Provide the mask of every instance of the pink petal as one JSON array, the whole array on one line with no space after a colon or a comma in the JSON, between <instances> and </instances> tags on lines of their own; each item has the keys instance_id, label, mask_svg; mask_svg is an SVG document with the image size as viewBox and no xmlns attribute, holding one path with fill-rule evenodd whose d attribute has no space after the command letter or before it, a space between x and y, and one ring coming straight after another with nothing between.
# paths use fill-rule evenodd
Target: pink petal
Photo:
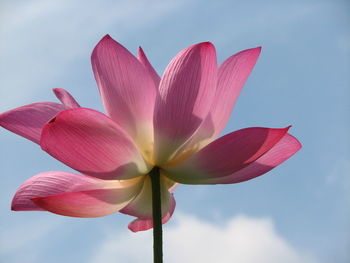
<instances>
[{"instance_id":1,"label":"pink petal","mask_svg":"<svg viewBox=\"0 0 350 263\"><path fill-rule=\"evenodd\" d=\"M68 109L68 107L57 103L49 102L42 102L38 103L31 104L10 110L0 115L0 125L6 129L32 141L39 144L41 132L44 125L57 114L62 111Z\"/></svg>"},{"instance_id":2,"label":"pink petal","mask_svg":"<svg viewBox=\"0 0 350 263\"><path fill-rule=\"evenodd\" d=\"M230 175L225 177L221 177L206 181L206 184L226 184L237 183L249 180L266 173L288 159L298 151L300 150L302 146L298 140L290 134L286 134L274 147L255 161L250 164L244 168Z\"/></svg>"},{"instance_id":3,"label":"pink petal","mask_svg":"<svg viewBox=\"0 0 350 263\"><path fill-rule=\"evenodd\" d=\"M149 219L136 219L129 223L128 228L133 232L145 231L150 229L153 228L153 220ZM162 224L164 224L167 222L168 222L172 215L174 210L172 210L170 214L169 212L165 217L162 218ZM175 200L172 201L174 201L173 206L175 209Z\"/></svg>"},{"instance_id":4,"label":"pink petal","mask_svg":"<svg viewBox=\"0 0 350 263\"><path fill-rule=\"evenodd\" d=\"M219 135L226 125L232 112L235 103L247 79L256 63L261 51L261 47L245 50L238 53L225 60L219 68L217 89L210 113L210 117L214 127L215 131L213 136L214 138Z\"/></svg>"},{"instance_id":5,"label":"pink petal","mask_svg":"<svg viewBox=\"0 0 350 263\"><path fill-rule=\"evenodd\" d=\"M99 217L109 215L118 211L124 207L133 200L140 190L142 178L133 178L135 179L123 180L109 181L105 188L99 189L65 193L51 196L34 198L31 200L38 206L50 212L66 216L77 217Z\"/></svg>"},{"instance_id":6,"label":"pink petal","mask_svg":"<svg viewBox=\"0 0 350 263\"><path fill-rule=\"evenodd\" d=\"M146 174L149 170L134 144L124 131L111 119L105 115L94 110L83 108L77 108L64 111L59 114L44 127L43 130L40 144L42 148L55 158L81 173L104 179L123 179L135 177Z\"/></svg>"},{"instance_id":7,"label":"pink petal","mask_svg":"<svg viewBox=\"0 0 350 263\"><path fill-rule=\"evenodd\" d=\"M158 89L161 78L160 77L147 58L142 48L140 47L139 46L138 54L138 58L140 62L144 65L147 70L149 74L152 78L157 88Z\"/></svg>"},{"instance_id":8,"label":"pink petal","mask_svg":"<svg viewBox=\"0 0 350 263\"><path fill-rule=\"evenodd\" d=\"M155 137L155 161L159 165L167 161L172 154L194 133L208 114L215 93L217 69L215 48L211 43L207 42L194 45L180 52L170 63L166 69L160 84L160 92L156 102L154 121Z\"/></svg>"},{"instance_id":9,"label":"pink petal","mask_svg":"<svg viewBox=\"0 0 350 263\"><path fill-rule=\"evenodd\" d=\"M26 181L19 189L16 193L12 203L12 210L18 211L45 210L62 215L76 217L96 217L108 215L120 210L128 204L137 195L141 188L142 184L142 178L137 178L126 180L104 180L63 172L46 172L35 176Z\"/></svg>"},{"instance_id":10,"label":"pink petal","mask_svg":"<svg viewBox=\"0 0 350 263\"><path fill-rule=\"evenodd\" d=\"M93 70L105 108L109 116L128 132L134 139L137 144L142 146L142 150L149 151L153 140L153 126L152 126L154 107L157 90L151 76L143 65L126 49L107 34L96 46L91 56Z\"/></svg>"},{"instance_id":11,"label":"pink petal","mask_svg":"<svg viewBox=\"0 0 350 263\"><path fill-rule=\"evenodd\" d=\"M165 168L168 177L177 182L188 184L200 184L205 182L210 179L228 176L244 168L262 156L275 146L286 134L289 128L282 129L258 128L249 128L243 129L233 132L218 139L211 143L195 154L181 163L171 166Z\"/></svg>"},{"instance_id":12,"label":"pink petal","mask_svg":"<svg viewBox=\"0 0 350 263\"><path fill-rule=\"evenodd\" d=\"M262 47L259 47L242 51L230 57L226 60L223 63L219 68L218 75L218 82L215 96L211 108L210 112L200 127L191 139L183 148L179 153L180 154L185 150L193 149L188 154L195 152L209 143L220 134L226 125L229 119L236 101L259 56Z\"/></svg>"},{"instance_id":13,"label":"pink petal","mask_svg":"<svg viewBox=\"0 0 350 263\"><path fill-rule=\"evenodd\" d=\"M65 90L61 88L54 88L53 90L57 98L65 105L69 108L79 108L80 106L70 93Z\"/></svg>"},{"instance_id":14,"label":"pink petal","mask_svg":"<svg viewBox=\"0 0 350 263\"><path fill-rule=\"evenodd\" d=\"M17 191L13 199L12 204L12 210L18 211L22 211L43 210L43 209L34 204L31 199L38 197L44 197L69 192L97 189L102 187L106 182L102 180L91 177L78 175L72 173L57 171L51 171L47 172L41 173L32 177L24 182Z\"/></svg>"},{"instance_id":15,"label":"pink petal","mask_svg":"<svg viewBox=\"0 0 350 263\"><path fill-rule=\"evenodd\" d=\"M134 232L141 231L149 229L153 227L152 216L152 194L151 181L149 176L147 176L144 182L142 189L138 195L133 201L120 211L122 213L134 216L139 218L129 223L129 229ZM161 175L161 198L162 222L164 223L168 221L173 213L176 205L173 195L169 190L174 185L173 181Z\"/></svg>"}]
</instances>

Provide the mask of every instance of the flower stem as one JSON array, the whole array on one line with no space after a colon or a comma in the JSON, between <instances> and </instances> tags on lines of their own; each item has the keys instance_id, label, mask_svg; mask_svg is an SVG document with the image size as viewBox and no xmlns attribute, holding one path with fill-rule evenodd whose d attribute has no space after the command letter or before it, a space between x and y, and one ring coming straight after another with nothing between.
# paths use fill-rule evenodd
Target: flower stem
<instances>
[{"instance_id":1,"label":"flower stem","mask_svg":"<svg viewBox=\"0 0 350 263\"><path fill-rule=\"evenodd\" d=\"M163 263L162 234L162 224L161 201L161 197L160 176L159 167L154 167L149 174L151 179L152 189L152 205L153 227L153 247L154 259L154 263Z\"/></svg>"}]
</instances>

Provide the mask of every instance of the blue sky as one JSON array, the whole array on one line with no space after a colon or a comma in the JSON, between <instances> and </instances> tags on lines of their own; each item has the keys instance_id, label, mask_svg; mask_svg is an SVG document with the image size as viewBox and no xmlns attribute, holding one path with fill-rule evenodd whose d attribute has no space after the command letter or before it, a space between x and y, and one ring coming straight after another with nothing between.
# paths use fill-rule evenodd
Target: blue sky
<instances>
[{"instance_id":1,"label":"blue sky","mask_svg":"<svg viewBox=\"0 0 350 263\"><path fill-rule=\"evenodd\" d=\"M344 263L350 261L350 115L350 4L347 0L272 1L202 1L198 0L160 1L75 1L2 1L0 5L0 112L38 101L56 101L51 89L57 87L68 89L83 106L103 110L91 69L90 54L95 44L107 33L120 42L135 54L138 46L142 46L160 74L171 58L180 50L196 42L210 41L216 46L219 62L240 50L258 46L263 46L262 54L237 103L225 133L241 128L253 126L282 127L293 125L291 132L303 143L303 149L289 160L266 175L241 184L218 186L180 186L175 193L177 207L173 219L164 226L165 250L166 262L213 262L212 257L221 258L216 262L261 262ZM26 179L40 172L52 170L71 170L49 156L36 145L1 128L0 133L1 180L0 192L0 263L63 262L151 262L151 232L134 234L129 232L127 225L132 218L121 214L95 219L68 218L42 212L10 212L10 202L18 186Z\"/></svg>"}]
</instances>

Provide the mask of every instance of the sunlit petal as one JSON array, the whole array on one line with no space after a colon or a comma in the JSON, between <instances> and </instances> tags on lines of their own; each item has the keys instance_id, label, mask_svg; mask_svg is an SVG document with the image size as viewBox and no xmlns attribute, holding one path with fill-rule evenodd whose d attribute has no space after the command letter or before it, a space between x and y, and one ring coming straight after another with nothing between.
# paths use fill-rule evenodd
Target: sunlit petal
<instances>
[{"instance_id":1,"label":"sunlit petal","mask_svg":"<svg viewBox=\"0 0 350 263\"><path fill-rule=\"evenodd\" d=\"M41 140L41 147L52 156L81 173L105 179L121 179L130 178L142 175L148 172L148 167L130 138L114 121L105 115L94 110L83 108L77 108L64 111L59 114L43 128Z\"/></svg>"},{"instance_id":2,"label":"sunlit petal","mask_svg":"<svg viewBox=\"0 0 350 263\"><path fill-rule=\"evenodd\" d=\"M289 128L282 129L260 128L248 128L237 131L224 136L211 143L195 154L181 163L171 166L165 168L168 177L177 182L188 184L200 184L204 183L209 179L218 178L228 176L242 169L262 156L275 146L286 134Z\"/></svg>"},{"instance_id":3,"label":"sunlit petal","mask_svg":"<svg viewBox=\"0 0 350 263\"><path fill-rule=\"evenodd\" d=\"M95 47L91 57L92 65L95 77L99 88L103 103L108 115L124 129L125 129L140 147L144 154L148 156L151 155L151 148L153 140L153 115L157 89L151 76L146 68L125 48L108 35L106 35Z\"/></svg>"},{"instance_id":4,"label":"sunlit petal","mask_svg":"<svg viewBox=\"0 0 350 263\"><path fill-rule=\"evenodd\" d=\"M0 126L36 143L39 144L40 140L41 132L43 127L46 123L60 112L64 110L68 109L68 107L64 105L56 103L50 102L42 102L38 103L35 103L24 106L10 110L1 114L0 117Z\"/></svg>"},{"instance_id":5,"label":"sunlit petal","mask_svg":"<svg viewBox=\"0 0 350 263\"><path fill-rule=\"evenodd\" d=\"M160 165L168 161L177 149L189 139L201 124L209 112L216 89L217 65L215 48L211 43L205 42L190 47L180 52L170 63L167 67L160 83L159 95L156 101L154 120L155 138L155 160L156 164Z\"/></svg>"},{"instance_id":6,"label":"sunlit petal","mask_svg":"<svg viewBox=\"0 0 350 263\"><path fill-rule=\"evenodd\" d=\"M129 229L135 232L149 229L153 227L152 218L152 190L151 181L148 175L144 181L142 189L136 198L120 212L137 217L139 218L129 224ZM172 194L169 189L173 187L175 183L169 179L161 175L161 207L163 222L164 223L169 220L174 211L175 207L175 200Z\"/></svg>"}]
</instances>

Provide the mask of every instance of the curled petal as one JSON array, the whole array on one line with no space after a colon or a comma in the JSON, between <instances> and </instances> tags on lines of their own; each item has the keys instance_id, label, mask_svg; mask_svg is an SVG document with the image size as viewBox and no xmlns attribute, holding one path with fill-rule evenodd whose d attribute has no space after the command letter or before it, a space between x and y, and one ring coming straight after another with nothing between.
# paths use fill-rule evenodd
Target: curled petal
<instances>
[{"instance_id":1,"label":"curled petal","mask_svg":"<svg viewBox=\"0 0 350 263\"><path fill-rule=\"evenodd\" d=\"M40 144L43 150L62 162L81 173L104 179L125 179L139 176L147 173L149 169L130 138L114 121L105 115L94 110L83 108L77 108L64 111L59 114L45 126L43 130Z\"/></svg>"},{"instance_id":2,"label":"curled petal","mask_svg":"<svg viewBox=\"0 0 350 263\"><path fill-rule=\"evenodd\" d=\"M52 102L45 102L35 103L16 108L8 111L0 115L0 126L13 132L38 144L40 143L40 138L43 126L50 120L56 116L60 112L67 109L71 108L80 107L78 103L75 100L68 92L63 89L54 89L54 92L57 97L64 105Z\"/></svg>"},{"instance_id":3,"label":"curled petal","mask_svg":"<svg viewBox=\"0 0 350 263\"><path fill-rule=\"evenodd\" d=\"M226 184L237 183L249 180L266 173L274 168L288 159L298 151L300 150L302 146L298 140L290 134L286 134L274 147L255 161L251 163L242 169L228 176L210 179L204 184Z\"/></svg>"},{"instance_id":4,"label":"curled petal","mask_svg":"<svg viewBox=\"0 0 350 263\"><path fill-rule=\"evenodd\" d=\"M236 131L222 137L211 143L189 158L180 163L165 168L168 177L177 182L187 184L204 184L207 182L213 182L219 178L226 177L238 172L257 160L272 149L286 134L289 127L282 129L258 128L248 128Z\"/></svg>"},{"instance_id":5,"label":"curled petal","mask_svg":"<svg viewBox=\"0 0 350 263\"><path fill-rule=\"evenodd\" d=\"M74 191L93 189L98 188L102 186L102 180L96 179L89 177L66 172L56 171L51 171L39 174L32 177L23 183L17 191L13 199L12 204L12 210L19 211L39 210L43 210L31 201L32 198L49 196L67 192Z\"/></svg>"},{"instance_id":6,"label":"curled petal","mask_svg":"<svg viewBox=\"0 0 350 263\"><path fill-rule=\"evenodd\" d=\"M68 109L68 107L57 103L49 102L42 102L38 103L31 104L10 110L1 114L0 117L0 125L6 129L34 142L35 143L39 144L40 140L41 132L43 127L46 123L60 112L64 110Z\"/></svg>"},{"instance_id":7,"label":"curled petal","mask_svg":"<svg viewBox=\"0 0 350 263\"><path fill-rule=\"evenodd\" d=\"M119 212L137 217L139 217L133 221L129 225L129 229L134 232L140 231L147 230L153 227L152 216L152 191L151 180L149 176L147 176L144 181L143 187L137 197L129 204L123 209ZM172 215L174 211L175 207L175 200L172 193L170 192L170 188L173 187L175 182L161 175L161 200L162 222L164 223L168 221Z\"/></svg>"},{"instance_id":8,"label":"curled petal","mask_svg":"<svg viewBox=\"0 0 350 263\"><path fill-rule=\"evenodd\" d=\"M216 85L217 69L216 54L214 46L208 42L194 45L177 54L167 67L160 83L159 95L156 101L154 120L155 140L155 160L156 164L160 165L168 161L172 154L193 135L207 115L209 111L215 93Z\"/></svg>"},{"instance_id":9,"label":"curled petal","mask_svg":"<svg viewBox=\"0 0 350 263\"><path fill-rule=\"evenodd\" d=\"M94 74L97 82L104 106L109 116L122 127L126 130L140 147L145 155L150 155L150 148L153 142L153 128L152 124L155 100L157 91L151 76L145 67L126 49L107 34L96 46L93 51L91 58Z\"/></svg>"},{"instance_id":10,"label":"curled petal","mask_svg":"<svg viewBox=\"0 0 350 263\"><path fill-rule=\"evenodd\" d=\"M153 220L151 219L140 219L138 218L129 223L128 228L133 232L145 231L150 229L153 228ZM172 210L170 214L169 212L165 217L162 218L162 224L164 224L167 222L168 222L172 215L174 210ZM175 201L173 198L173 202L172 207L175 208Z\"/></svg>"},{"instance_id":11,"label":"curled petal","mask_svg":"<svg viewBox=\"0 0 350 263\"><path fill-rule=\"evenodd\" d=\"M80 106L78 103L70 93L64 89L60 88L54 88L53 90L57 98L65 105L69 108L79 108Z\"/></svg>"},{"instance_id":12,"label":"curled petal","mask_svg":"<svg viewBox=\"0 0 350 263\"><path fill-rule=\"evenodd\" d=\"M24 211L47 210L55 213L72 216L93 217L105 215L117 211L134 197L139 191L142 184L142 179L138 178L122 181L103 180L91 177L79 175L67 172L57 171L51 171L36 175L24 182L17 191L12 202L12 210L17 211Z\"/></svg>"},{"instance_id":13,"label":"curled petal","mask_svg":"<svg viewBox=\"0 0 350 263\"><path fill-rule=\"evenodd\" d=\"M66 216L77 217L99 217L108 215L117 212L133 200L139 191L142 184L140 184L140 178L133 178L135 179L112 181L109 182L107 188L65 193L52 196L33 198L32 201L40 207L50 212Z\"/></svg>"}]
</instances>

